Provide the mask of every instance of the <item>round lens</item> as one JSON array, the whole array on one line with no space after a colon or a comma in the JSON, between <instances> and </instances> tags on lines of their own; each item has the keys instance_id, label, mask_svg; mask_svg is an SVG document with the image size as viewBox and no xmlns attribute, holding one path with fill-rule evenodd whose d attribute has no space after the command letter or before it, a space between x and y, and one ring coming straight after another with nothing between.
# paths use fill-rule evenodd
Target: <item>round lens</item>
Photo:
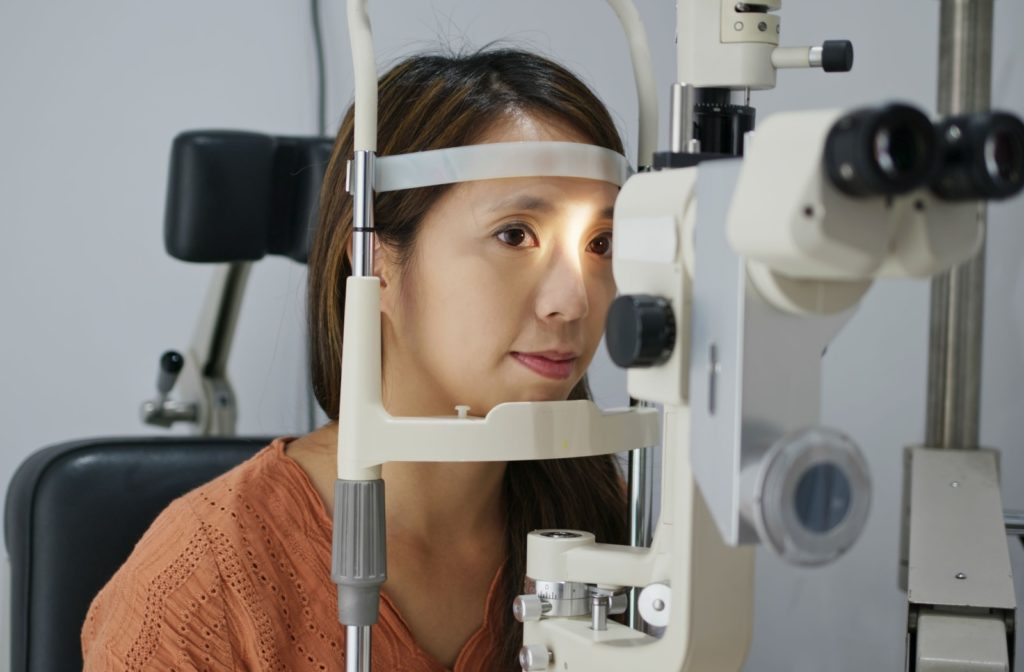
<instances>
[{"instance_id":1,"label":"round lens","mask_svg":"<svg viewBox=\"0 0 1024 672\"><path fill-rule=\"evenodd\" d=\"M884 126L877 131L874 140L874 153L875 161L885 175L892 178L903 178L910 174L914 171L921 159L922 140L910 125L900 125L892 128Z\"/></svg>"},{"instance_id":2,"label":"round lens","mask_svg":"<svg viewBox=\"0 0 1024 672\"><path fill-rule=\"evenodd\" d=\"M1000 129L988 136L985 141L984 154L986 167L991 177L1007 183L1013 183L1021 180L1021 173L1024 168L1024 142L1020 135L1007 129Z\"/></svg>"},{"instance_id":3,"label":"round lens","mask_svg":"<svg viewBox=\"0 0 1024 672\"><path fill-rule=\"evenodd\" d=\"M797 483L794 502L797 517L802 525L811 532L822 534L829 532L841 523L849 510L851 502L851 490L850 481L841 469L832 463L820 463L806 470Z\"/></svg>"}]
</instances>

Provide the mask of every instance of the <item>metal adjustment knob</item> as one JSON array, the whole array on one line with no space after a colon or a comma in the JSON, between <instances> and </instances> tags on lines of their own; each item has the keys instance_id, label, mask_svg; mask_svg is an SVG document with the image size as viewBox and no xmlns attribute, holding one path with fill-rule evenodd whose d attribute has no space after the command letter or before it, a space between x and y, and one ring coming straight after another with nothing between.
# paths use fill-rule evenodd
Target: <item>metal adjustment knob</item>
<instances>
[{"instance_id":1,"label":"metal adjustment knob","mask_svg":"<svg viewBox=\"0 0 1024 672\"><path fill-rule=\"evenodd\" d=\"M157 385L158 391L161 396L168 394L173 387L176 380L184 365L184 359L182 355L176 351L171 350L164 353L160 358Z\"/></svg>"},{"instance_id":2,"label":"metal adjustment knob","mask_svg":"<svg viewBox=\"0 0 1024 672\"><path fill-rule=\"evenodd\" d=\"M854 58L854 52L852 43L847 40L827 40L822 44L821 59L821 67L826 72L848 72L852 69Z\"/></svg>"},{"instance_id":3,"label":"metal adjustment knob","mask_svg":"<svg viewBox=\"0 0 1024 672\"><path fill-rule=\"evenodd\" d=\"M619 366L625 368L649 367L664 363L671 356L676 336L676 326L671 304L664 298L647 295L624 295L615 299L609 310L606 327L606 341L611 358Z\"/></svg>"},{"instance_id":4,"label":"metal adjustment knob","mask_svg":"<svg viewBox=\"0 0 1024 672\"><path fill-rule=\"evenodd\" d=\"M516 597L513 603L513 609L514 617L521 623L532 621L540 620L542 616L551 610L552 605L535 594L526 594Z\"/></svg>"},{"instance_id":5,"label":"metal adjustment knob","mask_svg":"<svg viewBox=\"0 0 1024 672\"><path fill-rule=\"evenodd\" d=\"M167 399L168 394L174 387L183 369L185 362L184 357L178 352L172 350L164 353L160 358L157 382L158 397L153 400L145 401L140 408L142 422L168 428L178 421L197 422L199 411L197 404Z\"/></svg>"},{"instance_id":6,"label":"metal adjustment knob","mask_svg":"<svg viewBox=\"0 0 1024 672\"><path fill-rule=\"evenodd\" d=\"M524 672L537 672L546 670L552 659L552 654L544 645L540 644L525 645L520 649L519 656L519 662L521 667Z\"/></svg>"}]
</instances>

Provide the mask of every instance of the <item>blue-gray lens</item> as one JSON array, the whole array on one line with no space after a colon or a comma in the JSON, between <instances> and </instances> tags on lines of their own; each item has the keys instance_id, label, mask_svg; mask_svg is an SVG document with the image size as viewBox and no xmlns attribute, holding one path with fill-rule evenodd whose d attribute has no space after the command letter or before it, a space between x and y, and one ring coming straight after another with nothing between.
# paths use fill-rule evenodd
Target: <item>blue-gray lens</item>
<instances>
[{"instance_id":1,"label":"blue-gray lens","mask_svg":"<svg viewBox=\"0 0 1024 672\"><path fill-rule=\"evenodd\" d=\"M832 463L820 463L804 472L797 485L794 503L797 517L801 524L811 532L823 534L829 532L842 522L849 510L851 501L851 488L849 480L842 470Z\"/></svg>"}]
</instances>

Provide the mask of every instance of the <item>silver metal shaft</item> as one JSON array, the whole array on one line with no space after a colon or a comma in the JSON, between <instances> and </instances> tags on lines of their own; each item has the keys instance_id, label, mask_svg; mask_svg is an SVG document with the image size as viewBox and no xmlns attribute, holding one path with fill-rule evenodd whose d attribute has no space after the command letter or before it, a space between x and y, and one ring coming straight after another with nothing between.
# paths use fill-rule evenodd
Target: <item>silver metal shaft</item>
<instances>
[{"instance_id":1,"label":"silver metal shaft","mask_svg":"<svg viewBox=\"0 0 1024 672\"><path fill-rule=\"evenodd\" d=\"M373 200L374 194L374 152L362 151L354 152L350 170L350 190L353 197L353 214L352 263L353 275L357 277L368 277L373 275L373 260L374 244L373 234L374 222ZM371 672L371 626L360 626L346 625L346 672ZM368 524L365 518L360 524Z\"/></svg>"},{"instance_id":2,"label":"silver metal shaft","mask_svg":"<svg viewBox=\"0 0 1024 672\"><path fill-rule=\"evenodd\" d=\"M1008 535L1024 537L1024 511L1008 510L1004 512L1004 518Z\"/></svg>"},{"instance_id":3,"label":"silver metal shaft","mask_svg":"<svg viewBox=\"0 0 1024 672\"><path fill-rule=\"evenodd\" d=\"M984 298L985 244L973 260L932 279L931 303L926 445L939 448L977 448L979 443L980 386L981 380ZM939 52L938 109L940 115L962 114L986 110L990 107L993 0L941 0ZM981 204L977 215L984 228L986 218L986 206Z\"/></svg>"},{"instance_id":4,"label":"silver metal shaft","mask_svg":"<svg viewBox=\"0 0 1024 672\"><path fill-rule=\"evenodd\" d=\"M694 108L695 96L694 87L686 84L674 83L671 90L669 124L670 122L670 151L677 153L691 152L691 146L693 139Z\"/></svg>"},{"instance_id":5,"label":"silver metal shaft","mask_svg":"<svg viewBox=\"0 0 1024 672\"><path fill-rule=\"evenodd\" d=\"M370 672L371 630L371 626L346 626L346 672Z\"/></svg>"},{"instance_id":6,"label":"silver metal shaft","mask_svg":"<svg viewBox=\"0 0 1024 672\"><path fill-rule=\"evenodd\" d=\"M355 151L351 165L351 191L353 198L353 217L352 260L353 276L366 277L373 275L373 259L374 243L373 239L374 217L373 211L374 185L374 153L365 151Z\"/></svg>"},{"instance_id":7,"label":"silver metal shaft","mask_svg":"<svg viewBox=\"0 0 1024 672\"><path fill-rule=\"evenodd\" d=\"M630 546L647 548L651 545L653 538L653 507L654 473L653 446L630 451L628 464L630 539ZM639 589L632 589L628 614L628 623L631 628L640 629L642 625L642 620L639 615L638 604ZM648 407L652 404L640 401L640 407Z\"/></svg>"}]
</instances>

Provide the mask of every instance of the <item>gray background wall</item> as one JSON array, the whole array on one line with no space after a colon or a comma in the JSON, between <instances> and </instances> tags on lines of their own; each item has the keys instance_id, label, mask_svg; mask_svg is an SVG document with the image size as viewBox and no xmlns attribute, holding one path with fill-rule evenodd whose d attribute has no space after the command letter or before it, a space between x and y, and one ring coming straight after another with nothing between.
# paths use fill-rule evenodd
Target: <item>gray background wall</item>
<instances>
[{"instance_id":1,"label":"gray background wall","mask_svg":"<svg viewBox=\"0 0 1024 672\"><path fill-rule=\"evenodd\" d=\"M157 3L4 0L0 5L0 417L6 437L0 455L0 487L29 452L50 443L88 436L158 432L137 421L138 404L153 393L156 359L165 348L186 346L211 270L171 260L162 250L161 229L168 149L173 136L182 129L220 127L280 133L312 133L316 118L313 50L306 3L263 0ZM827 569L798 571L760 554L754 642L746 670L771 672L825 672L902 669L903 595L896 590L901 445L919 441L923 435L928 286L915 280L879 282L827 354L823 398L824 420L856 437L868 455L877 491L866 535L849 555ZM610 10L595 0L495 2L380 0L371 4L381 66L441 42L458 47L501 39L553 55L583 76L605 98L635 149L635 100L624 40ZM854 105L897 98L935 109L938 6L937 0L785 1L783 41L792 46L847 36L858 48L854 73L829 76L816 72L783 72L778 90L754 97L761 118L784 109ZM240 432L247 434L288 434L307 430L302 345L304 266L269 258L254 267L229 368L240 400ZM1004 504L1024 510L1024 263L1024 199L991 208L982 431L983 443L1003 449ZM1024 52L1017 46L1024 8L1019 0L997 1L992 104L1024 114ZM332 127L351 98L351 79L343 2L328 0L323 8ZM669 0L637 0L650 36L663 104L673 75L674 3ZM600 402L622 400L623 376L604 361L594 365ZM1016 573L1024 577L1024 553L1013 550ZM0 615L0 645L6 632L5 609Z\"/></svg>"}]
</instances>

